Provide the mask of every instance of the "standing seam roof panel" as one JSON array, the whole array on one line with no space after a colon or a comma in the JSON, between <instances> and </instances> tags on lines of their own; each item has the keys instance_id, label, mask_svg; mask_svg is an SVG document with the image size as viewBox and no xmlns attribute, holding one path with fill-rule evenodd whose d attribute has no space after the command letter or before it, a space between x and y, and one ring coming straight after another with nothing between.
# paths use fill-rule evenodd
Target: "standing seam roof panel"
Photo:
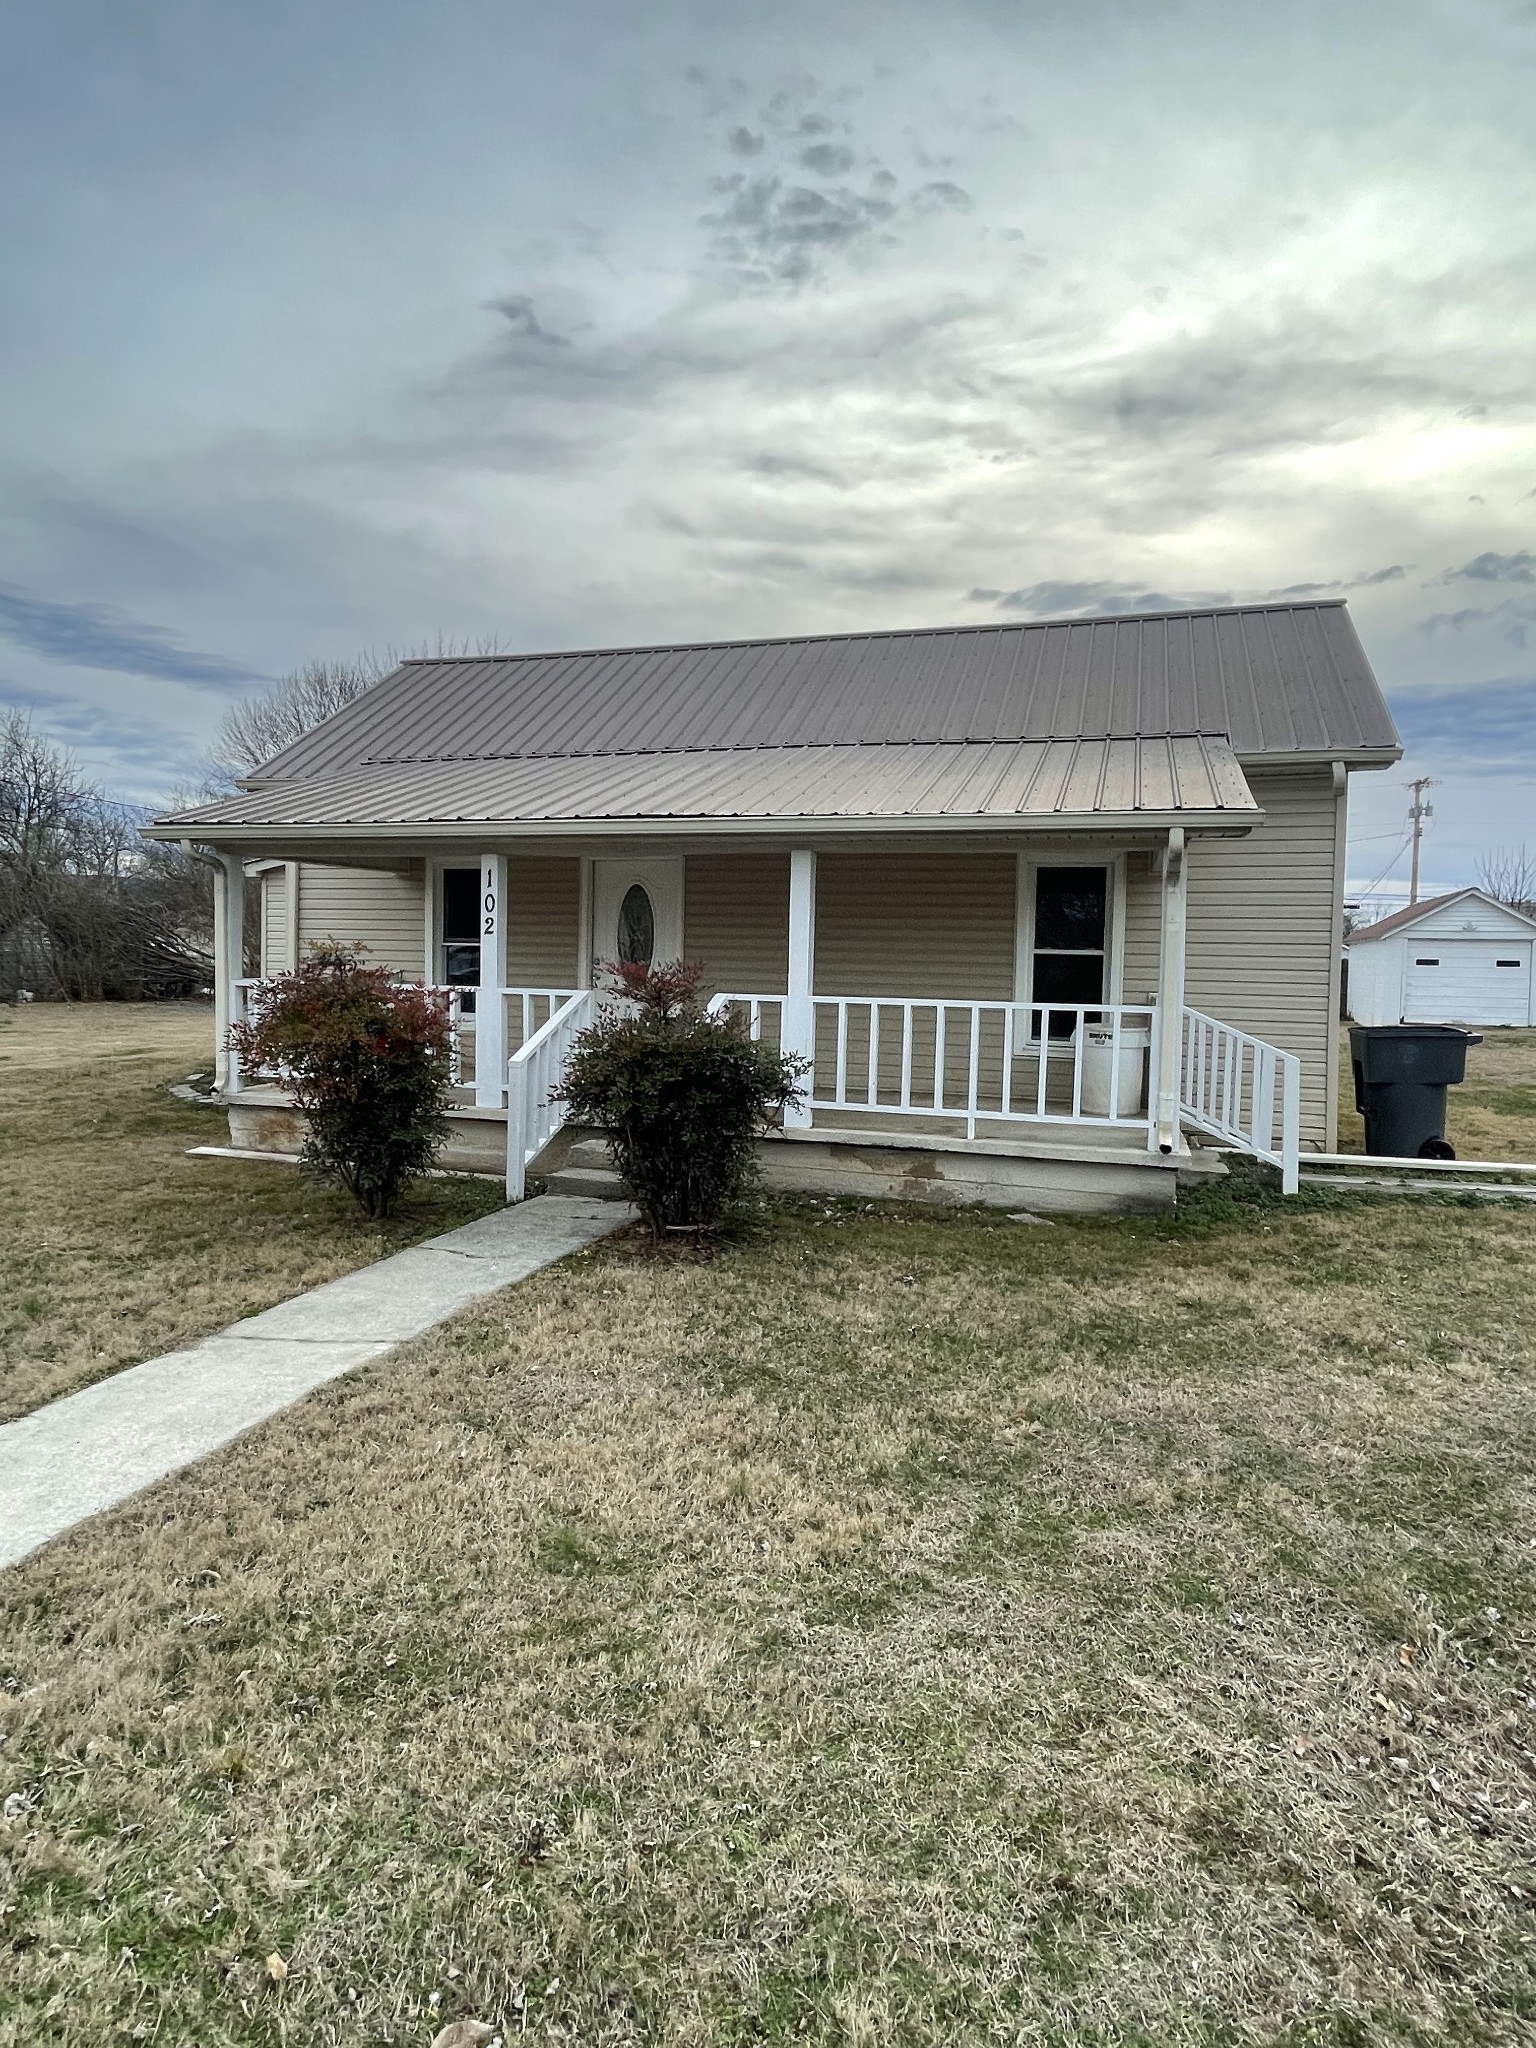
<instances>
[{"instance_id":1,"label":"standing seam roof panel","mask_svg":"<svg viewBox=\"0 0 1536 2048\"><path fill-rule=\"evenodd\" d=\"M672 752L746 746L1149 736L1160 731L1226 731L1238 753L1397 751L1396 733L1346 612L1335 603L1295 603L1218 611L668 648L597 650L531 656L411 661L264 767L255 780L328 776L373 762Z\"/></svg>"}]
</instances>

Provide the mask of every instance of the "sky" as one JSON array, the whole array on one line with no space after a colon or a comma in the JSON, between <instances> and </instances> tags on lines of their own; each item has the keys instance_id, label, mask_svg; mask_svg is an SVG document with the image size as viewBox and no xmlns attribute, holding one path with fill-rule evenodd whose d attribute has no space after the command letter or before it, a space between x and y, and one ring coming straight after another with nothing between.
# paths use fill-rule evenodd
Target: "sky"
<instances>
[{"instance_id":1,"label":"sky","mask_svg":"<svg viewBox=\"0 0 1536 2048\"><path fill-rule=\"evenodd\" d=\"M1487 849L1536 837L1536 0L1149 3L1145 0L646 1L429 0L54 0L8 16L0 117L0 690L118 792L150 803L195 783L224 707L304 660L465 645L520 649L1044 617L1295 594L1344 595L1405 738L1404 764L1352 786L1350 887L1401 881L1408 777L1434 776L1425 881L1465 883Z\"/></svg>"}]
</instances>

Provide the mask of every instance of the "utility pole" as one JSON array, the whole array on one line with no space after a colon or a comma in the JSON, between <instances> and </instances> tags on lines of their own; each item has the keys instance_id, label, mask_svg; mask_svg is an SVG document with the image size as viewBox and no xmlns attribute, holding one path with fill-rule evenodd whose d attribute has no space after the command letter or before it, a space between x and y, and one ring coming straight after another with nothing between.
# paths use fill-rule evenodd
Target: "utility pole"
<instances>
[{"instance_id":1,"label":"utility pole","mask_svg":"<svg viewBox=\"0 0 1536 2048\"><path fill-rule=\"evenodd\" d=\"M1419 898L1420 852L1424 821L1433 816L1433 806L1424 801L1424 792L1434 784L1428 776L1414 779L1409 786L1414 795L1409 814L1412 839L1409 905L1416 904Z\"/></svg>"}]
</instances>

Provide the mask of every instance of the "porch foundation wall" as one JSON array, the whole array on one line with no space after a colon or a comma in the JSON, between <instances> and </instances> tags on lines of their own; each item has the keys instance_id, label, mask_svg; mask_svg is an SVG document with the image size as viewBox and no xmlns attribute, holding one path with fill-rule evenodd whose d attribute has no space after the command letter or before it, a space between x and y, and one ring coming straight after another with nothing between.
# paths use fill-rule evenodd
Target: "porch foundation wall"
<instances>
[{"instance_id":1,"label":"porch foundation wall","mask_svg":"<svg viewBox=\"0 0 1536 2048\"><path fill-rule=\"evenodd\" d=\"M1179 1175L1175 1165L1161 1161L1117 1163L828 1142L810 1138L795 1141L767 1139L757 1149L764 1185L771 1189L862 1199L892 1199L944 1206L980 1206L1070 1214L1165 1213L1174 1209Z\"/></svg>"}]
</instances>

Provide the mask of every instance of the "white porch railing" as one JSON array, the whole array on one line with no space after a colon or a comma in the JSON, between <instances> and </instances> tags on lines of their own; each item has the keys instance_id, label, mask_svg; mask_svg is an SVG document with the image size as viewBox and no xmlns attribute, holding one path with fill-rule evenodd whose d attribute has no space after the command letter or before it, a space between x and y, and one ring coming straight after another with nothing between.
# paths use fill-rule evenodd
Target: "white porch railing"
<instances>
[{"instance_id":1,"label":"white porch railing","mask_svg":"<svg viewBox=\"0 0 1536 2048\"><path fill-rule=\"evenodd\" d=\"M448 1021L449 1078L451 1085L458 1086L462 1080L464 1040L462 1000L466 990L458 986L429 985L400 981L395 986L416 988L438 999L446 1012ZM260 1018L265 992L273 983L269 978L247 978L232 984L231 1023L254 1023ZM279 1081L286 1077L278 1070L265 1070L247 1075L240 1063L238 1054L231 1049L229 1057L227 1092L238 1093L248 1079L268 1078Z\"/></svg>"},{"instance_id":2,"label":"white porch railing","mask_svg":"<svg viewBox=\"0 0 1536 2048\"><path fill-rule=\"evenodd\" d=\"M555 1097L576 1034L592 1021L596 1001L592 990L568 992L542 1025L531 1033L508 1062L507 1111L507 1200L520 1201L525 1193L527 1168L566 1121L566 1104Z\"/></svg>"},{"instance_id":3,"label":"white porch railing","mask_svg":"<svg viewBox=\"0 0 1536 2048\"><path fill-rule=\"evenodd\" d=\"M952 1120L973 1140L981 1125L1026 1122L1140 1131L1155 1145L1154 1122L1149 1108L1148 1073L1155 1070L1156 1010L1154 1005L1055 1005L866 997L814 997L814 1043L805 1104L813 1112L860 1112ZM782 1042L785 997L724 992L713 999L711 1011L740 1010L751 1036Z\"/></svg>"},{"instance_id":4,"label":"white porch railing","mask_svg":"<svg viewBox=\"0 0 1536 2048\"><path fill-rule=\"evenodd\" d=\"M1205 1014L1185 1008L1182 1014L1180 1113L1182 1121L1279 1168L1284 1193L1296 1193L1299 1186L1300 1117L1300 1063L1297 1057Z\"/></svg>"},{"instance_id":5,"label":"white porch railing","mask_svg":"<svg viewBox=\"0 0 1536 2048\"><path fill-rule=\"evenodd\" d=\"M498 998L503 1006L503 1044L515 1049L527 1043L561 1007L581 992L570 989L511 987L494 991L474 985L423 984L401 980L396 986L418 988L438 999L446 1011L449 1030L449 1081L455 1088L477 1079L476 1008L465 1009L465 997L475 997L478 1007ZM232 1022L252 1021L259 1015L268 979L250 977L233 984ZM233 1094L249 1081L264 1077L281 1082L282 1074L259 1075L243 1073L236 1056L231 1052L228 1087ZM505 1089L498 1089L493 1106L500 1107L505 1101Z\"/></svg>"}]
</instances>

